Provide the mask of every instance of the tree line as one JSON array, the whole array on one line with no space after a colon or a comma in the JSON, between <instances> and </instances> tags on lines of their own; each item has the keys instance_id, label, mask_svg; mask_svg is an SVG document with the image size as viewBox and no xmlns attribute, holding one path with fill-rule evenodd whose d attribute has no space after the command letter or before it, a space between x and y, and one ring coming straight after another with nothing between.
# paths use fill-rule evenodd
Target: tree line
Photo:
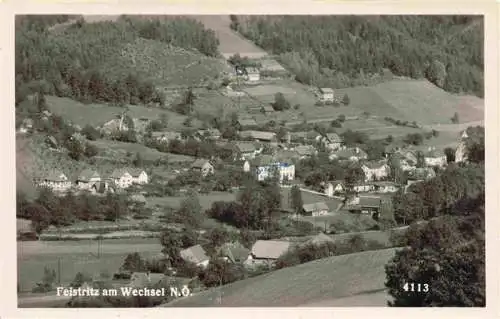
<instances>
[{"instance_id":1,"label":"tree line","mask_svg":"<svg viewBox=\"0 0 500 319\"><path fill-rule=\"evenodd\" d=\"M484 78L483 41L484 35L483 18L476 16L416 16L275 16L271 17L255 16L233 17L232 27L264 49L280 56L280 60L295 74L298 81L319 86L338 88L366 84L370 74L377 74L385 76L383 69L388 69L397 76L407 76L413 78L426 78L438 86L450 92L463 92L472 93L482 97L484 93Z\"/></svg>"},{"instance_id":2,"label":"tree line","mask_svg":"<svg viewBox=\"0 0 500 319\"><path fill-rule=\"evenodd\" d=\"M86 103L103 102L119 105L128 104L164 104L164 95L152 81L137 76L135 71L122 78L115 79L109 74L103 72L102 67L107 60L120 55L124 47L138 39L149 39L190 50L196 50L208 56L217 56L218 40L213 31L205 29L202 24L192 19L181 17L159 20L123 17L114 22L108 21L93 23L86 23L82 20L65 28L56 34L49 30L52 23L69 20L68 16L24 16L16 23L15 47L16 97L19 102L35 90L41 89L48 94L72 98Z\"/></svg>"}]
</instances>

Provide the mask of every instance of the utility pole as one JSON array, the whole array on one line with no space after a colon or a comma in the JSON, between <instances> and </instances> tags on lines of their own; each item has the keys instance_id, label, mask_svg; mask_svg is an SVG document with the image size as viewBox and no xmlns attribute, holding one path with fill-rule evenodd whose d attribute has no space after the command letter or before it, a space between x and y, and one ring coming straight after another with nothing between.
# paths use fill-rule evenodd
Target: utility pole
<instances>
[{"instance_id":1,"label":"utility pole","mask_svg":"<svg viewBox=\"0 0 500 319\"><path fill-rule=\"evenodd\" d=\"M61 259L62 258L58 257L58 264L57 262L58 267L57 265L58 271L57 270L58 274L58 283L60 286L61 280L60 282L61 277L60 279L61 269Z\"/></svg>"}]
</instances>

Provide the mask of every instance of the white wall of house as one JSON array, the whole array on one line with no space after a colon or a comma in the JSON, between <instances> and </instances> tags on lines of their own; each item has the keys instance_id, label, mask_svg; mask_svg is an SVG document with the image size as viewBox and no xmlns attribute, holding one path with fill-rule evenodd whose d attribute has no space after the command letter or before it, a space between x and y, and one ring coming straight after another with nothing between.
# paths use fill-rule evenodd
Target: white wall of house
<instances>
[{"instance_id":1,"label":"white wall of house","mask_svg":"<svg viewBox=\"0 0 500 319\"><path fill-rule=\"evenodd\" d=\"M250 170L250 165L248 161L245 161L243 165L243 171L245 172L249 172Z\"/></svg>"},{"instance_id":2,"label":"white wall of house","mask_svg":"<svg viewBox=\"0 0 500 319\"><path fill-rule=\"evenodd\" d=\"M132 182L135 183L142 185L147 184L148 182L148 177L147 173L143 171L139 176L135 177L132 178Z\"/></svg>"},{"instance_id":3,"label":"white wall of house","mask_svg":"<svg viewBox=\"0 0 500 319\"><path fill-rule=\"evenodd\" d=\"M117 179L114 179L115 184L120 188L127 188L131 186L133 182L133 179L131 175L127 173Z\"/></svg>"},{"instance_id":4,"label":"white wall of house","mask_svg":"<svg viewBox=\"0 0 500 319\"><path fill-rule=\"evenodd\" d=\"M429 167L436 166L444 167L447 163L446 156L443 156L439 157L425 157L425 165Z\"/></svg>"},{"instance_id":5,"label":"white wall of house","mask_svg":"<svg viewBox=\"0 0 500 319\"><path fill-rule=\"evenodd\" d=\"M259 81L260 79L260 73L249 73L248 76L248 81Z\"/></svg>"},{"instance_id":6,"label":"white wall of house","mask_svg":"<svg viewBox=\"0 0 500 319\"><path fill-rule=\"evenodd\" d=\"M382 167L374 169L363 166L362 169L364 171L365 175L365 181L367 181L378 180L386 177L389 175L389 171L388 167L384 165Z\"/></svg>"}]
</instances>

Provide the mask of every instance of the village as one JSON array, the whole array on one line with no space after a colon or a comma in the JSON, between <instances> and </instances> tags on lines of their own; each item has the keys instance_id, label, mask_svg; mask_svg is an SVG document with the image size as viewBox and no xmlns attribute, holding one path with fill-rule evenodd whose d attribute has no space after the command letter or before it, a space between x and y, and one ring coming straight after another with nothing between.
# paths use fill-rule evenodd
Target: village
<instances>
[{"instance_id":1,"label":"village","mask_svg":"<svg viewBox=\"0 0 500 319\"><path fill-rule=\"evenodd\" d=\"M67 84L48 90L39 89L25 95L16 106L17 188L18 297L21 306L86 307L90 304L104 307L217 304L224 305L222 294L250 287L253 279L278 277L310 262L342 264L340 268L361 267L356 271L370 273L363 261L351 266L344 258L371 254L377 265L375 290L383 289L384 267L399 249L408 246L407 230L427 225L461 204L462 197L480 194L479 168L484 137L482 100L449 93L425 79L414 79L394 74L385 67L378 73L359 75L367 81L354 85L317 85L303 82L275 56L266 53L258 57L240 56L240 52L223 52L220 56L164 46L142 35L120 52L120 56L143 45L181 61L151 83L132 73L120 73L106 89L106 77L90 73L86 89L80 87L75 75L68 75ZM145 299L107 300L54 295L57 289L120 289L124 287L170 291L174 287L189 289L189 295L149 296Z\"/></svg>"}]
</instances>

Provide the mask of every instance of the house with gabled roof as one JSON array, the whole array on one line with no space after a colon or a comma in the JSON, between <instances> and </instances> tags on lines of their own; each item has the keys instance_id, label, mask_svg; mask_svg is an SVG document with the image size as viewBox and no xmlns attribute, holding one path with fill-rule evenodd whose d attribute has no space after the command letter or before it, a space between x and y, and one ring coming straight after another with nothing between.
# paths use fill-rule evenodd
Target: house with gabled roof
<instances>
[{"instance_id":1,"label":"house with gabled roof","mask_svg":"<svg viewBox=\"0 0 500 319\"><path fill-rule=\"evenodd\" d=\"M193 170L201 173L202 176L205 177L214 173L214 167L210 162L209 160L203 159L197 159L192 163L191 168Z\"/></svg>"},{"instance_id":2,"label":"house with gabled roof","mask_svg":"<svg viewBox=\"0 0 500 319\"><path fill-rule=\"evenodd\" d=\"M297 155L299 159L303 159L311 157L317 154L317 150L311 145L298 145L294 150Z\"/></svg>"},{"instance_id":3,"label":"house with gabled roof","mask_svg":"<svg viewBox=\"0 0 500 319\"><path fill-rule=\"evenodd\" d=\"M277 143L276 133L272 132L265 131L247 130L245 131L241 131L239 135L240 135L240 137L244 139L248 139L256 141L271 143Z\"/></svg>"},{"instance_id":4,"label":"house with gabled roof","mask_svg":"<svg viewBox=\"0 0 500 319\"><path fill-rule=\"evenodd\" d=\"M373 217L377 217L379 215L382 204L382 200L381 197L375 196L358 196L356 195L351 198L346 198L345 203L345 208L352 213L356 213L369 214Z\"/></svg>"},{"instance_id":5,"label":"house with gabled roof","mask_svg":"<svg viewBox=\"0 0 500 319\"><path fill-rule=\"evenodd\" d=\"M235 263L242 263L247 260L248 256L249 256L250 250L245 247L239 242L232 242L230 243L226 243L217 249L217 254L224 260L228 262Z\"/></svg>"},{"instance_id":6,"label":"house with gabled roof","mask_svg":"<svg viewBox=\"0 0 500 319\"><path fill-rule=\"evenodd\" d=\"M258 152L257 148L254 143L250 142L236 142L235 145L235 150L237 154L237 158L241 160L247 160L254 159Z\"/></svg>"},{"instance_id":7,"label":"house with gabled roof","mask_svg":"<svg viewBox=\"0 0 500 319\"><path fill-rule=\"evenodd\" d=\"M323 144L327 150L331 151L335 151L340 149L342 146L343 141L341 137L336 133L332 132L333 133L328 133L324 135L319 135L314 139L318 142Z\"/></svg>"},{"instance_id":8,"label":"house with gabled roof","mask_svg":"<svg viewBox=\"0 0 500 319\"><path fill-rule=\"evenodd\" d=\"M260 71L258 68L254 67L246 67L245 70L246 79L251 82L256 82L260 80Z\"/></svg>"},{"instance_id":9,"label":"house with gabled roof","mask_svg":"<svg viewBox=\"0 0 500 319\"><path fill-rule=\"evenodd\" d=\"M270 266L273 266L278 259L280 257L289 251L291 247L291 243L289 241L271 240L257 240L253 246L245 264L249 266L262 264Z\"/></svg>"},{"instance_id":10,"label":"house with gabled roof","mask_svg":"<svg viewBox=\"0 0 500 319\"><path fill-rule=\"evenodd\" d=\"M388 164L387 163L380 161L382 162L366 162L361 165L361 169L362 169L365 175L365 181L375 181L380 180L386 178L390 175L390 168Z\"/></svg>"},{"instance_id":11,"label":"house with gabled roof","mask_svg":"<svg viewBox=\"0 0 500 319\"><path fill-rule=\"evenodd\" d=\"M340 194L345 192L345 189L344 182L340 180L335 181L327 182L325 186L324 187L324 192L328 197L332 197L336 194Z\"/></svg>"},{"instance_id":12,"label":"house with gabled roof","mask_svg":"<svg viewBox=\"0 0 500 319\"><path fill-rule=\"evenodd\" d=\"M142 185L147 184L149 180L148 178L148 174L143 169L139 168L131 168L133 169L128 169L128 171L132 177L132 183Z\"/></svg>"},{"instance_id":13,"label":"house with gabled roof","mask_svg":"<svg viewBox=\"0 0 500 319\"><path fill-rule=\"evenodd\" d=\"M183 250L180 251L180 255L182 259L188 262L190 262L198 266L203 268L208 266L210 260L202 246L198 244L199 245L192 246Z\"/></svg>"},{"instance_id":14,"label":"house with gabled roof","mask_svg":"<svg viewBox=\"0 0 500 319\"><path fill-rule=\"evenodd\" d=\"M252 118L244 118L242 119L238 119L238 121L237 122L241 129L242 128L253 127L257 127L258 125L258 123Z\"/></svg>"},{"instance_id":15,"label":"house with gabled roof","mask_svg":"<svg viewBox=\"0 0 500 319\"><path fill-rule=\"evenodd\" d=\"M34 181L36 186L41 187L47 187L55 191L67 191L71 186L71 182L65 174L61 171L57 169L52 169L46 174L39 176L35 177Z\"/></svg>"},{"instance_id":16,"label":"house with gabled roof","mask_svg":"<svg viewBox=\"0 0 500 319\"><path fill-rule=\"evenodd\" d=\"M131 186L133 182L133 178L126 168L120 168L113 170L113 171L109 177L109 179L113 182L116 187L123 189L127 188Z\"/></svg>"},{"instance_id":17,"label":"house with gabled roof","mask_svg":"<svg viewBox=\"0 0 500 319\"><path fill-rule=\"evenodd\" d=\"M151 137L155 140L161 143L168 143L174 140L179 140L183 139L181 133L177 132L167 131L155 131L151 133Z\"/></svg>"},{"instance_id":18,"label":"house with gabled roof","mask_svg":"<svg viewBox=\"0 0 500 319\"><path fill-rule=\"evenodd\" d=\"M217 140L221 138L221 132L216 128L208 128L210 129L205 129L199 130L196 132L195 137L199 140L209 139L210 140Z\"/></svg>"},{"instance_id":19,"label":"house with gabled roof","mask_svg":"<svg viewBox=\"0 0 500 319\"><path fill-rule=\"evenodd\" d=\"M320 88L319 91L319 97L320 101L325 102L333 102L334 100L334 90L331 88Z\"/></svg>"},{"instance_id":20,"label":"house with gabled roof","mask_svg":"<svg viewBox=\"0 0 500 319\"><path fill-rule=\"evenodd\" d=\"M96 171L92 169L84 169L78 176L76 182L77 187L81 190L88 190L96 192L97 190L98 185L101 180L101 178L100 174Z\"/></svg>"},{"instance_id":21,"label":"house with gabled roof","mask_svg":"<svg viewBox=\"0 0 500 319\"><path fill-rule=\"evenodd\" d=\"M302 215L307 216L320 216L327 215L329 210L329 208L326 204L325 202L315 202L317 203L305 204L302 207Z\"/></svg>"}]
</instances>

